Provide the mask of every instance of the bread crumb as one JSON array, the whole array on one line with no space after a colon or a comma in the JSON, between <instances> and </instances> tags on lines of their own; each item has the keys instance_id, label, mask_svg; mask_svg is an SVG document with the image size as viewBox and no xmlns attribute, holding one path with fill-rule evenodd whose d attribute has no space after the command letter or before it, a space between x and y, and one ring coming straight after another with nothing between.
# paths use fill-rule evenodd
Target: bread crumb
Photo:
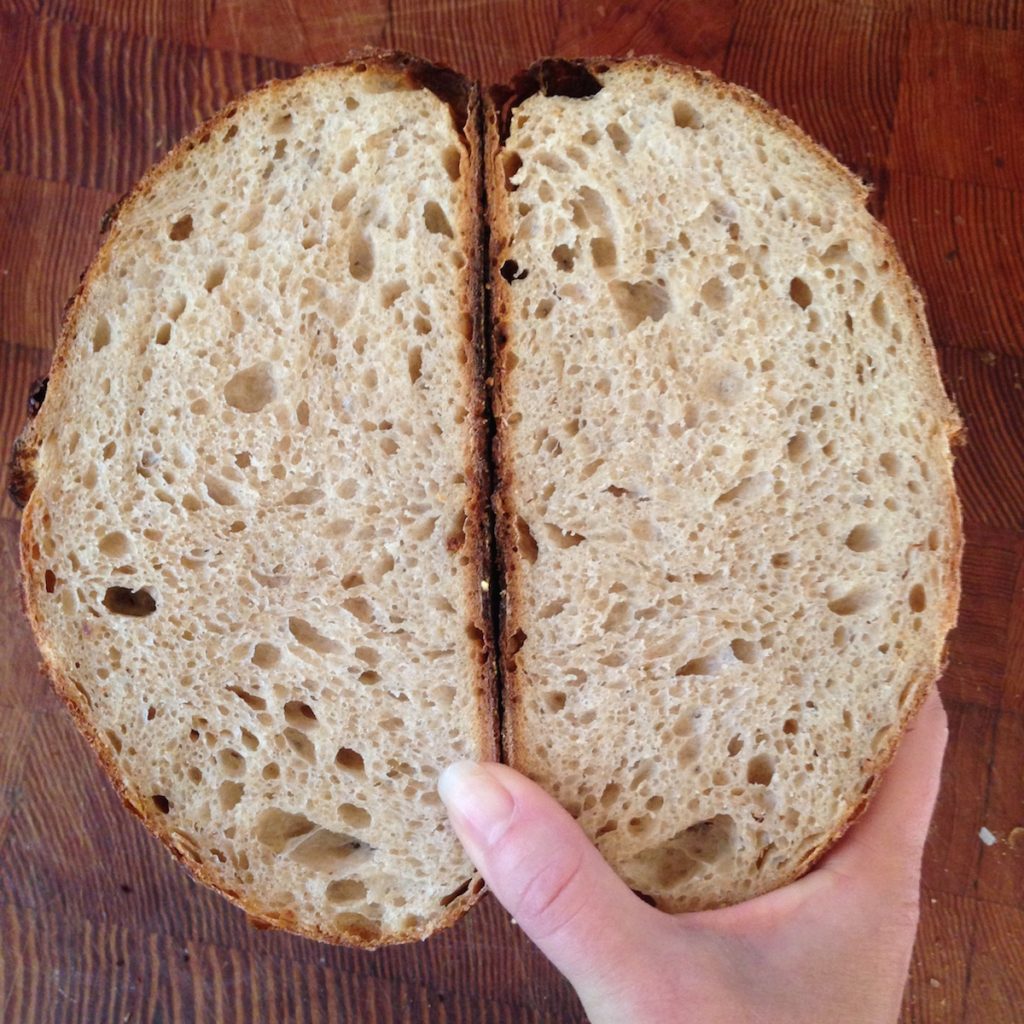
<instances>
[{"instance_id":1,"label":"bread crumb","mask_svg":"<svg viewBox=\"0 0 1024 1024\"><path fill-rule=\"evenodd\" d=\"M993 846L997 841L996 837L987 827L982 827L979 832L979 837L986 846Z\"/></svg>"}]
</instances>

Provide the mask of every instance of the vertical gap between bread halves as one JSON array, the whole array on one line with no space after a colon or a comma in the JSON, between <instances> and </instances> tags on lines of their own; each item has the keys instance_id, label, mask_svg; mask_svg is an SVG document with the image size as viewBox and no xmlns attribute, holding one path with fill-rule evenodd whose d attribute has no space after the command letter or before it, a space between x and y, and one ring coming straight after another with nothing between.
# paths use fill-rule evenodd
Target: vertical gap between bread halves
<instances>
[{"instance_id":1,"label":"vertical gap between bread halves","mask_svg":"<svg viewBox=\"0 0 1024 1024\"><path fill-rule=\"evenodd\" d=\"M480 214L480 279L482 310L482 336L480 340L483 361L486 483L486 522L489 563L488 593L491 635L492 678L497 718L497 747L499 759L505 761L504 738L504 674L501 653L501 605L504 583L494 504L494 490L497 479L494 448L496 432L493 398L493 334L492 329L490 232L486 181L487 141L484 105L481 101L477 106L477 135L481 149L477 182Z\"/></svg>"}]
</instances>

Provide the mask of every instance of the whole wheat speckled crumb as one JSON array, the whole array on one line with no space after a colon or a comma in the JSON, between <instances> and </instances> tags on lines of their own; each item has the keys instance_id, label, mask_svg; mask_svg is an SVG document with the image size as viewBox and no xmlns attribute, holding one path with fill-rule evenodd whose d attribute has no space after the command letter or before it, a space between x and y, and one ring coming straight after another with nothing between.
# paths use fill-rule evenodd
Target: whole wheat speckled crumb
<instances>
[{"instance_id":1,"label":"whole wheat speckled crumb","mask_svg":"<svg viewBox=\"0 0 1024 1024\"><path fill-rule=\"evenodd\" d=\"M704 74L651 60L540 64L490 109L487 165L492 241L499 547L506 578L503 645L506 754L571 810L628 883L671 910L712 907L768 890L803 871L862 806L910 715L939 671L944 639L956 616L960 538L950 444L959 424L940 382L921 305L886 232L866 213L864 186L792 125L751 95Z\"/></svg>"},{"instance_id":2,"label":"whole wheat speckled crumb","mask_svg":"<svg viewBox=\"0 0 1024 1024\"><path fill-rule=\"evenodd\" d=\"M122 205L66 322L44 404L18 447L19 474L30 490L21 535L29 612L49 670L126 801L196 874L240 903L256 920L328 940L370 945L421 937L457 917L482 888L450 828L436 792L437 775L453 759L496 756L486 594L483 437L478 326L479 166L475 90L448 73L396 55L318 69L249 94L179 145Z\"/></svg>"}]
</instances>

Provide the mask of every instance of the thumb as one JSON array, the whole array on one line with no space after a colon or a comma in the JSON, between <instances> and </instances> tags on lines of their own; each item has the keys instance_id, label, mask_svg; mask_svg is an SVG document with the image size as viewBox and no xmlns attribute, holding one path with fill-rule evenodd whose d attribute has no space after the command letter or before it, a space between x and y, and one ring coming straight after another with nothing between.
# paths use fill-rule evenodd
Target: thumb
<instances>
[{"instance_id":1,"label":"thumb","mask_svg":"<svg viewBox=\"0 0 1024 1024\"><path fill-rule=\"evenodd\" d=\"M636 950L650 945L652 934L660 928L662 916L637 898L615 874L571 816L538 786L506 765L461 762L449 767L440 778L439 791L459 838L495 895L539 948L566 977L584 1000L615 991L624 965L635 962Z\"/></svg>"}]
</instances>

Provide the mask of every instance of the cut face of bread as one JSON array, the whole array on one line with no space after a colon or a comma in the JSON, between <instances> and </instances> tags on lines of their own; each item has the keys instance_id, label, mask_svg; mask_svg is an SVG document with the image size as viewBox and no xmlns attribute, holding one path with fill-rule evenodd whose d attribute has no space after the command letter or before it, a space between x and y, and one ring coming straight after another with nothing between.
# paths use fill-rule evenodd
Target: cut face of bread
<instances>
[{"instance_id":1,"label":"cut face of bread","mask_svg":"<svg viewBox=\"0 0 1024 1024\"><path fill-rule=\"evenodd\" d=\"M502 637L507 757L569 807L627 883L671 910L713 907L766 891L801 872L862 806L909 716L939 671L943 641L957 610L960 533L949 443L959 424L941 386L920 302L885 231L865 212L865 188L792 125L748 94L695 71L636 61L610 65L542 64L491 112L488 170L494 288L498 537L507 590Z\"/></svg>"},{"instance_id":2,"label":"cut face of bread","mask_svg":"<svg viewBox=\"0 0 1024 1024\"><path fill-rule=\"evenodd\" d=\"M31 491L23 522L23 555L30 615L55 681L128 802L192 870L261 920L320 938L369 945L425 936L463 911L481 889L435 794L437 774L454 759L496 757L486 594L486 479L478 341L479 249L477 94L457 77L405 58L386 58L310 72L252 93L177 147L123 205L68 317L43 408L18 447L20 477Z\"/></svg>"}]
</instances>

